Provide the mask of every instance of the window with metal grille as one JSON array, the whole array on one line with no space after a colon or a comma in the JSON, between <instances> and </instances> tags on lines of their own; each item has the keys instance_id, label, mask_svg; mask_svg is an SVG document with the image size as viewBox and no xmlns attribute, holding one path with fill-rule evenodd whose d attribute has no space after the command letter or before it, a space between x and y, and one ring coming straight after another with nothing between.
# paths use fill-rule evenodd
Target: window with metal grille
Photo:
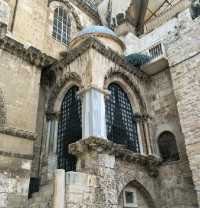
<instances>
[{"instance_id":1,"label":"window with metal grille","mask_svg":"<svg viewBox=\"0 0 200 208\"><path fill-rule=\"evenodd\" d=\"M137 125L131 105L127 95L118 84L113 83L111 84L110 84L108 88L111 93L110 97L109 98L106 102L106 117L107 131L107 135L108 139L116 143L125 145L131 150L135 152L140 152L138 136Z\"/></svg>"},{"instance_id":2,"label":"window with metal grille","mask_svg":"<svg viewBox=\"0 0 200 208\"><path fill-rule=\"evenodd\" d=\"M57 146L58 164L58 168L64 169L67 171L71 171L75 170L76 166L76 157L70 154L68 150L69 144L73 143L81 139L82 137L81 116L81 103L77 96L78 87L77 86L73 86L73 87L69 89L64 98L62 104L61 109L61 113L59 122L58 127L58 139Z\"/></svg>"},{"instance_id":3,"label":"window with metal grille","mask_svg":"<svg viewBox=\"0 0 200 208\"><path fill-rule=\"evenodd\" d=\"M158 139L158 144L160 153L164 163L165 162L175 161L179 160L179 155L177 146L175 137L174 136L171 132L166 131L161 134Z\"/></svg>"},{"instance_id":4,"label":"window with metal grille","mask_svg":"<svg viewBox=\"0 0 200 208\"><path fill-rule=\"evenodd\" d=\"M53 37L58 41L64 44L68 44L70 40L71 26L71 19L69 15L68 15L66 10L62 7L58 7L57 9L56 7L54 14L53 31Z\"/></svg>"}]
</instances>

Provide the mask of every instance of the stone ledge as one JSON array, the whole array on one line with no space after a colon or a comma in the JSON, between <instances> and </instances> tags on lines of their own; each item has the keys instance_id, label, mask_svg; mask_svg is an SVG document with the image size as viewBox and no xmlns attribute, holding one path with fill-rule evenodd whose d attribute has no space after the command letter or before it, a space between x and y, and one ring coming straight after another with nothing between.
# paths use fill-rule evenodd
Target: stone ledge
<instances>
[{"instance_id":1,"label":"stone ledge","mask_svg":"<svg viewBox=\"0 0 200 208\"><path fill-rule=\"evenodd\" d=\"M2 151L0 149L0 156L2 156L16 158L22 159L31 160L33 159L33 155L28 155L15 153Z\"/></svg>"},{"instance_id":2,"label":"stone ledge","mask_svg":"<svg viewBox=\"0 0 200 208\"><path fill-rule=\"evenodd\" d=\"M94 49L101 54L117 65L123 68L134 75L140 78L141 79L147 79L149 76L135 67L131 67L128 65L127 64L124 58L116 52L109 48L104 45L104 44L94 37L90 36L87 36L89 37L85 40L78 46L66 52L63 52L62 55L64 57L62 60L58 61L54 64L53 63L52 69L63 69L68 65L74 61L87 51L88 49L92 48Z\"/></svg>"},{"instance_id":3,"label":"stone ledge","mask_svg":"<svg viewBox=\"0 0 200 208\"><path fill-rule=\"evenodd\" d=\"M33 141L37 139L37 134L35 134L35 133L24 130L14 128L8 127L2 127L4 128L0 128L0 133L12 136L15 136L20 138L20 137L24 139L33 140Z\"/></svg>"},{"instance_id":4,"label":"stone ledge","mask_svg":"<svg viewBox=\"0 0 200 208\"><path fill-rule=\"evenodd\" d=\"M134 153L133 151L126 149L128 148L124 145L120 145L104 139L92 137L85 139L83 139L70 145L69 148L70 153L79 157L84 154L91 152L95 152L98 154L104 154L106 153L110 155L114 155L117 159L125 161L143 166L147 169L148 174L153 177L157 177L158 175L158 167L161 163L160 159L152 155L143 155L139 153Z\"/></svg>"},{"instance_id":5,"label":"stone ledge","mask_svg":"<svg viewBox=\"0 0 200 208\"><path fill-rule=\"evenodd\" d=\"M51 57L37 49L33 47L32 46L26 49L26 47L21 43L20 43L10 37L6 36L2 38L0 38L0 49L1 49L13 55L22 59L27 62L40 68L45 68L51 66L56 60L55 58ZM1 35L1 31L0 29L0 33Z\"/></svg>"}]
</instances>

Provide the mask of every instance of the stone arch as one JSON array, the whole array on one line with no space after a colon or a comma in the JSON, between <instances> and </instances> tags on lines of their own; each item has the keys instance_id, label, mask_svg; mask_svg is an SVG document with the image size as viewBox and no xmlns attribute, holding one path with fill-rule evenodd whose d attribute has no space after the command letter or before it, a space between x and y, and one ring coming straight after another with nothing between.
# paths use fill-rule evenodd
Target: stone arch
<instances>
[{"instance_id":1,"label":"stone arch","mask_svg":"<svg viewBox=\"0 0 200 208\"><path fill-rule=\"evenodd\" d=\"M150 193L145 186L138 181L137 180L133 180L129 182L123 187L123 188L119 194L118 197L118 204L125 188L130 186L134 188L141 193L141 194L147 203L149 208L157 208L155 201L151 195Z\"/></svg>"},{"instance_id":2,"label":"stone arch","mask_svg":"<svg viewBox=\"0 0 200 208\"><path fill-rule=\"evenodd\" d=\"M2 90L0 88L0 128L5 126L6 122L6 115L5 102Z\"/></svg>"},{"instance_id":3,"label":"stone arch","mask_svg":"<svg viewBox=\"0 0 200 208\"><path fill-rule=\"evenodd\" d=\"M80 76L76 73L74 72L70 72L72 73L68 73L60 80L56 84L53 88L50 94L49 100L48 103L48 113L58 113L60 110L62 103L62 101L68 89L74 85L78 86L81 90L82 86L82 84Z\"/></svg>"},{"instance_id":4,"label":"stone arch","mask_svg":"<svg viewBox=\"0 0 200 208\"><path fill-rule=\"evenodd\" d=\"M77 13L73 7L68 1L64 0L49 0L48 5L49 5L53 2L58 2L67 7L71 13L76 23L77 30L81 30L83 27L81 23L80 19Z\"/></svg>"},{"instance_id":5,"label":"stone arch","mask_svg":"<svg viewBox=\"0 0 200 208\"><path fill-rule=\"evenodd\" d=\"M157 138L157 141L160 155L162 158L164 162L168 162L177 161L180 159L180 156L177 143L175 134L174 134L170 131L162 131Z\"/></svg>"},{"instance_id":6,"label":"stone arch","mask_svg":"<svg viewBox=\"0 0 200 208\"><path fill-rule=\"evenodd\" d=\"M134 104L136 104L138 112L139 113L143 114L147 114L147 110L145 102L141 94L141 92L139 88L131 78L132 75L130 73L122 71L123 70L115 70L111 69L106 75L105 77L104 84L104 88L107 88L108 86L111 82L115 82L119 84L123 89L127 93L133 108Z\"/></svg>"}]
</instances>

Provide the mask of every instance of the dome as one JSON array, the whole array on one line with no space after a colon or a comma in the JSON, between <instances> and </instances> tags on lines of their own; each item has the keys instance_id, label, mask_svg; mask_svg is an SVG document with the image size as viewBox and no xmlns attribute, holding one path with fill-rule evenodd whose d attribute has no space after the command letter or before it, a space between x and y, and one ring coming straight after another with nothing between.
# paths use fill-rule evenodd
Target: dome
<instances>
[{"instance_id":1,"label":"dome","mask_svg":"<svg viewBox=\"0 0 200 208\"><path fill-rule=\"evenodd\" d=\"M101 35L105 34L110 35L116 37L118 36L110 29L104 26L100 26L92 25L93 26L89 26L85 28L81 31L78 33L76 37L77 37L90 34L103 34Z\"/></svg>"},{"instance_id":2,"label":"dome","mask_svg":"<svg viewBox=\"0 0 200 208\"><path fill-rule=\"evenodd\" d=\"M125 46L122 40L110 29L104 26L100 26L93 25L89 26L80 31L72 40L69 45L70 48L74 48L75 47L90 36L94 37L101 41L105 46L109 47L113 50L121 54L122 54L125 49Z\"/></svg>"}]
</instances>

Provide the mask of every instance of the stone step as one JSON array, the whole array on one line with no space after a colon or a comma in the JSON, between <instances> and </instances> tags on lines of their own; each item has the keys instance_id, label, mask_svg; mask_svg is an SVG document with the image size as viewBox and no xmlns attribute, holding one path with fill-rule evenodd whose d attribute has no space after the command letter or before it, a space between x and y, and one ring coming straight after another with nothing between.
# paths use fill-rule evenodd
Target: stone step
<instances>
[{"instance_id":1,"label":"stone step","mask_svg":"<svg viewBox=\"0 0 200 208\"><path fill-rule=\"evenodd\" d=\"M53 185L54 184L50 183L46 185L45 185L40 188L40 191L33 194L31 199L29 199L28 204L28 208L51 208L51 204L53 191Z\"/></svg>"}]
</instances>

